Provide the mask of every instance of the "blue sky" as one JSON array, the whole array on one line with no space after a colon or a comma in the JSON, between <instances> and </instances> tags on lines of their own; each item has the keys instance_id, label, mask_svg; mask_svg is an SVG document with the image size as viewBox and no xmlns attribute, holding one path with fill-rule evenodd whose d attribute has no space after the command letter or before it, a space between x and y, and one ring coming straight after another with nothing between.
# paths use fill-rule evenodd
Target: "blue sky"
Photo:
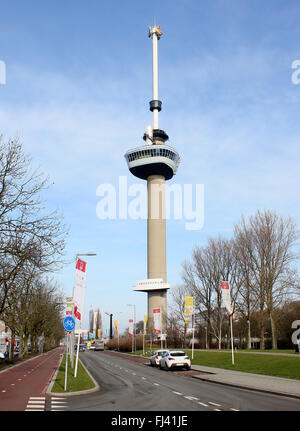
<instances>
[{"instance_id":1,"label":"blue sky","mask_svg":"<svg viewBox=\"0 0 300 431\"><path fill-rule=\"evenodd\" d=\"M126 150L141 144L145 126L153 121L147 105L152 95L151 43L146 31L155 17L164 34L159 43L159 94L164 106L160 116L160 126L169 134L170 142L181 154L181 164L174 180L178 183L205 184L205 224L201 231L186 231L184 221L169 220L167 227L167 244L168 280L172 286L180 282L181 262L190 257L193 246L206 243L208 237L220 234L230 236L234 225L242 214L249 215L259 208L277 209L280 214L293 216L300 226L299 184L300 138L299 111L300 87L291 83L292 61L300 58L299 21L300 7L298 2L273 0L201 1L78 1L1 1L0 29L0 59L6 62L7 85L0 87L0 130L5 138L20 136L26 152L32 155L34 163L49 175L54 184L45 196L48 209L60 208L70 229L66 256L71 259L79 251L95 250L99 256L89 258L85 307L87 313L91 305L112 313L122 311L120 316L121 330L126 327L131 310L126 303L137 304L137 318L142 319L146 309L146 294L131 292L134 281L146 277L146 222L129 220L103 221L96 218L97 186L102 183L117 184L119 175L127 175L129 185L135 181L129 173L123 156ZM71 263L56 277L68 295L73 291L74 269ZM109 323L104 317L104 327Z\"/></svg>"}]
</instances>

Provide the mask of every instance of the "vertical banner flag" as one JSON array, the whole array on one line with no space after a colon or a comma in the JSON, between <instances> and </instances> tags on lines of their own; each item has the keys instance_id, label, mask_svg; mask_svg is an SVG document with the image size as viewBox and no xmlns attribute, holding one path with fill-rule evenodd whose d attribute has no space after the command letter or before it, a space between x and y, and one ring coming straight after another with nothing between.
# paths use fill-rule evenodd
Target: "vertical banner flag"
<instances>
[{"instance_id":1,"label":"vertical banner flag","mask_svg":"<svg viewBox=\"0 0 300 431\"><path fill-rule=\"evenodd\" d=\"M66 316L68 315L72 315L73 305L74 305L73 302L73 298L71 297L66 297L66 308L65 312Z\"/></svg>"},{"instance_id":2,"label":"vertical banner flag","mask_svg":"<svg viewBox=\"0 0 300 431\"><path fill-rule=\"evenodd\" d=\"M194 310L194 300L192 296L185 296L184 311L184 319L186 324L188 324L190 319L190 316L193 314Z\"/></svg>"},{"instance_id":3,"label":"vertical banner flag","mask_svg":"<svg viewBox=\"0 0 300 431\"><path fill-rule=\"evenodd\" d=\"M129 319L129 336L132 337L133 335L133 319Z\"/></svg>"},{"instance_id":4,"label":"vertical banner flag","mask_svg":"<svg viewBox=\"0 0 300 431\"><path fill-rule=\"evenodd\" d=\"M160 308L155 308L157 309L153 309L153 313L154 329L156 334L161 334L161 312Z\"/></svg>"},{"instance_id":5,"label":"vertical banner flag","mask_svg":"<svg viewBox=\"0 0 300 431\"><path fill-rule=\"evenodd\" d=\"M80 259L78 259L76 263L75 276L75 280L73 300L74 304L74 313L75 317L79 320L81 320L81 315L83 311L84 294L85 290L86 282L86 262L85 262Z\"/></svg>"},{"instance_id":6,"label":"vertical banner flag","mask_svg":"<svg viewBox=\"0 0 300 431\"><path fill-rule=\"evenodd\" d=\"M144 317L144 335L146 333L147 321L147 314L145 314Z\"/></svg>"},{"instance_id":7,"label":"vertical banner flag","mask_svg":"<svg viewBox=\"0 0 300 431\"><path fill-rule=\"evenodd\" d=\"M117 335L119 333L118 322L118 320L114 320L114 324L116 329Z\"/></svg>"},{"instance_id":8,"label":"vertical banner flag","mask_svg":"<svg viewBox=\"0 0 300 431\"><path fill-rule=\"evenodd\" d=\"M231 314L232 316L233 310L231 302L231 299L230 286L228 281L221 281L221 285L222 297L223 302L230 316Z\"/></svg>"}]
</instances>

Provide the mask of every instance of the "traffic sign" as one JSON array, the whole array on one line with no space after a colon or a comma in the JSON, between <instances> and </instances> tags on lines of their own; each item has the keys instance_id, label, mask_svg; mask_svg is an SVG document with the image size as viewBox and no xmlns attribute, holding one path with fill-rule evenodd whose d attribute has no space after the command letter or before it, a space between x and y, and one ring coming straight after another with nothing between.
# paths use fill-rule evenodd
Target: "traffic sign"
<instances>
[{"instance_id":1,"label":"traffic sign","mask_svg":"<svg viewBox=\"0 0 300 431\"><path fill-rule=\"evenodd\" d=\"M64 329L69 332L73 331L73 330L75 327L75 321L73 317L72 316L68 316L64 318L63 323Z\"/></svg>"}]
</instances>

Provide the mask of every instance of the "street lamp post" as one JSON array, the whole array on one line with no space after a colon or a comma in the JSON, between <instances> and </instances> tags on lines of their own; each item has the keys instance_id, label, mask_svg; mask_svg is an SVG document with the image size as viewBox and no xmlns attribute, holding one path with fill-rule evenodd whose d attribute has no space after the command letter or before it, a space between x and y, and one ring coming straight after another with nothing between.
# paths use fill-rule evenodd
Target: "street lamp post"
<instances>
[{"instance_id":1,"label":"street lamp post","mask_svg":"<svg viewBox=\"0 0 300 431\"><path fill-rule=\"evenodd\" d=\"M113 338L112 333L112 320L113 314L111 313L106 312L104 313L110 317L110 325L109 338L111 339Z\"/></svg>"},{"instance_id":2,"label":"street lamp post","mask_svg":"<svg viewBox=\"0 0 300 431\"><path fill-rule=\"evenodd\" d=\"M77 346L76 359L74 375L75 379L77 377L78 363L79 353L79 349L81 334L81 327L82 315L80 321L80 326L78 334L78 341ZM77 253L75 257L76 262L77 264L78 257L81 256L94 256L98 255L94 252L89 252L85 253ZM72 332L72 338L71 336L72 341L71 345L72 351L72 367L73 369L73 365L74 345L74 332ZM72 315L74 318L74 303L73 305ZM74 286L73 288L73 299L74 297ZM82 303L81 306L83 308L83 305ZM83 309L82 308L82 313L83 311Z\"/></svg>"},{"instance_id":3,"label":"street lamp post","mask_svg":"<svg viewBox=\"0 0 300 431\"><path fill-rule=\"evenodd\" d=\"M132 306L134 309L134 316L133 327L134 325L133 332L133 343L132 350L133 352L133 347L134 345L134 350L136 353L136 305L134 304L127 304L127 306Z\"/></svg>"}]
</instances>

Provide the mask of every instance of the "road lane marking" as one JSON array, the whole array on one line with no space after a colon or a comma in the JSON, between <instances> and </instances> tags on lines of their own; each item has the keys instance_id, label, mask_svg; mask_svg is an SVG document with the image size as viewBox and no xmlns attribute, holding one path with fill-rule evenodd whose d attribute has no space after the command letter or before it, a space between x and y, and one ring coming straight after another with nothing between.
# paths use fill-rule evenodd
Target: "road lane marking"
<instances>
[{"instance_id":1,"label":"road lane marking","mask_svg":"<svg viewBox=\"0 0 300 431\"><path fill-rule=\"evenodd\" d=\"M136 373L132 373L132 375L136 375Z\"/></svg>"},{"instance_id":2,"label":"road lane marking","mask_svg":"<svg viewBox=\"0 0 300 431\"><path fill-rule=\"evenodd\" d=\"M5 391L7 390L2 390L3 393L7 392Z\"/></svg>"},{"instance_id":3,"label":"road lane marking","mask_svg":"<svg viewBox=\"0 0 300 431\"><path fill-rule=\"evenodd\" d=\"M212 409L215 411L222 411L219 409Z\"/></svg>"},{"instance_id":4,"label":"road lane marking","mask_svg":"<svg viewBox=\"0 0 300 431\"><path fill-rule=\"evenodd\" d=\"M30 400L29 399L28 404L45 404L45 401L39 400Z\"/></svg>"},{"instance_id":5,"label":"road lane marking","mask_svg":"<svg viewBox=\"0 0 300 431\"><path fill-rule=\"evenodd\" d=\"M184 396L184 398L185 398L192 401L194 400L198 401L198 398L197 397L189 396Z\"/></svg>"},{"instance_id":6,"label":"road lane marking","mask_svg":"<svg viewBox=\"0 0 300 431\"><path fill-rule=\"evenodd\" d=\"M157 383L152 383L156 386L161 386Z\"/></svg>"},{"instance_id":7,"label":"road lane marking","mask_svg":"<svg viewBox=\"0 0 300 431\"><path fill-rule=\"evenodd\" d=\"M65 397L51 397L51 400L65 400Z\"/></svg>"},{"instance_id":8,"label":"road lane marking","mask_svg":"<svg viewBox=\"0 0 300 431\"><path fill-rule=\"evenodd\" d=\"M230 408L230 410L235 411L240 411L240 410L232 408Z\"/></svg>"},{"instance_id":9,"label":"road lane marking","mask_svg":"<svg viewBox=\"0 0 300 431\"><path fill-rule=\"evenodd\" d=\"M45 400L45 397L30 397L30 400Z\"/></svg>"},{"instance_id":10,"label":"road lane marking","mask_svg":"<svg viewBox=\"0 0 300 431\"><path fill-rule=\"evenodd\" d=\"M174 394L179 395L183 395L183 394L179 392L173 391Z\"/></svg>"},{"instance_id":11,"label":"road lane marking","mask_svg":"<svg viewBox=\"0 0 300 431\"><path fill-rule=\"evenodd\" d=\"M43 410L45 409L45 405L32 405L30 404L25 407L28 409L36 410L39 409L43 409Z\"/></svg>"},{"instance_id":12,"label":"road lane marking","mask_svg":"<svg viewBox=\"0 0 300 431\"><path fill-rule=\"evenodd\" d=\"M208 405L202 402L199 402L197 403L205 407L208 407Z\"/></svg>"},{"instance_id":13,"label":"road lane marking","mask_svg":"<svg viewBox=\"0 0 300 431\"><path fill-rule=\"evenodd\" d=\"M144 380L146 380L146 378L144 377L141 378Z\"/></svg>"},{"instance_id":14,"label":"road lane marking","mask_svg":"<svg viewBox=\"0 0 300 431\"><path fill-rule=\"evenodd\" d=\"M213 402L208 402L208 404L219 407L221 407L221 405Z\"/></svg>"}]
</instances>

